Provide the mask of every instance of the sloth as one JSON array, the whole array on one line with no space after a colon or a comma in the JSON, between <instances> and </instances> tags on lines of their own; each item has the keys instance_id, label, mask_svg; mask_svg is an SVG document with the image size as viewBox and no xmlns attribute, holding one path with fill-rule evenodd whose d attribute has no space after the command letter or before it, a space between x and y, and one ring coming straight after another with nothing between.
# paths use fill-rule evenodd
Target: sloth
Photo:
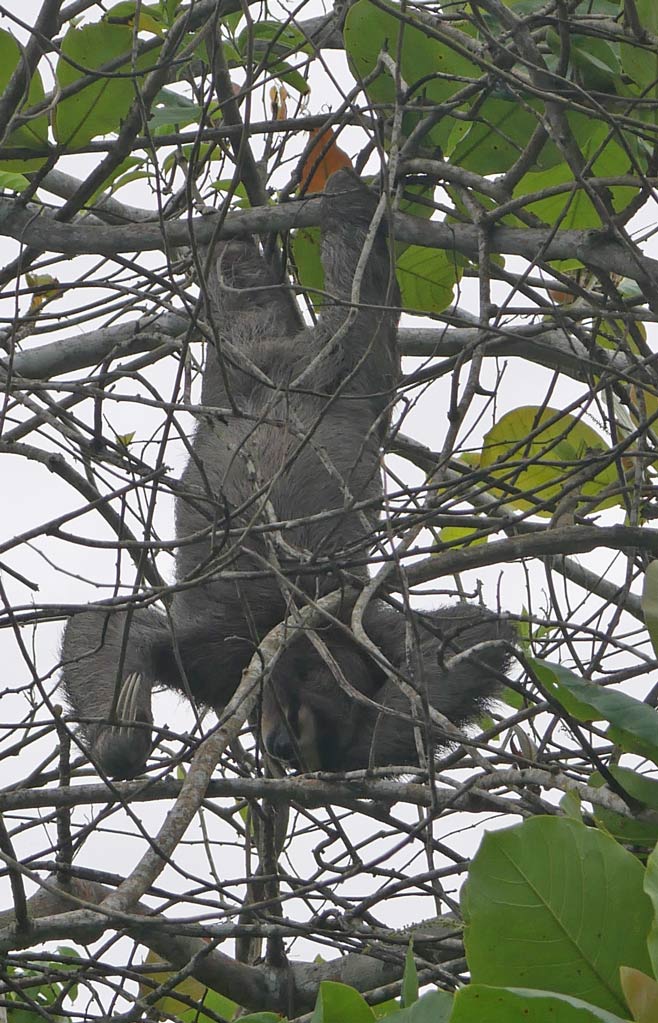
<instances>
[{"instance_id":1,"label":"sloth","mask_svg":"<svg viewBox=\"0 0 658 1023\"><path fill-rule=\"evenodd\" d=\"M389 673L343 629L335 626L316 630L326 647L328 658L321 657L306 636L282 652L262 700L261 731L266 750L276 759L299 770L343 771L358 770L370 766L417 765L419 761L418 740L426 757L435 750L454 743L454 736L431 721L428 714L413 718L409 701L395 681L395 673L408 680L421 698L455 726L467 724L487 709L505 677L515 633L509 621L479 607L464 603L427 613L401 612L378 600L368 605L363 622L366 633L388 660ZM413 633L411 653L407 651L409 624Z\"/></svg>"},{"instance_id":2,"label":"sloth","mask_svg":"<svg viewBox=\"0 0 658 1023\"><path fill-rule=\"evenodd\" d=\"M220 409L216 416L200 413L189 459L176 494L176 588L165 616L153 607L117 608L94 604L68 619L62 645L62 687L94 765L116 779L135 776L144 766L151 749L151 691L168 687L220 712L232 696L261 639L297 605L367 577L368 556L376 533L382 489L381 449L389 424L400 367L396 345L399 299L386 224L371 227L378 198L352 171L340 170L327 181L321 204L321 256L324 273L324 297L316 324L301 328L295 305L253 240L231 240L217 244L207 282L206 314L212 333L202 381L202 406ZM388 672L337 623L316 631L328 654L302 634L283 651L264 687L260 731L266 751L296 769L336 771L419 762L419 733L429 751L446 743L434 725L414 726L418 718ZM510 628L499 616L466 604L414 617L413 658L408 657L408 616L377 599L368 606L363 625L392 668L413 685L421 699L458 725L472 720L496 693L508 662Z\"/></svg>"}]
</instances>

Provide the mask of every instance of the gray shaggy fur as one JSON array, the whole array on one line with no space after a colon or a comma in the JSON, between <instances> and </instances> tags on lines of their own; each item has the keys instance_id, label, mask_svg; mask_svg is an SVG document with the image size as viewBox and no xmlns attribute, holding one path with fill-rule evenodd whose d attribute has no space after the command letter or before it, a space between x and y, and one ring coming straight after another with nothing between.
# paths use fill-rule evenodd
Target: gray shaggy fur
<instances>
[{"instance_id":1,"label":"gray shaggy fur","mask_svg":"<svg viewBox=\"0 0 658 1023\"><path fill-rule=\"evenodd\" d=\"M380 447L387 429L399 371L396 344L399 299L384 231L368 237L376 198L351 172L341 171L330 178L322 201L322 258L327 296L316 327L299 330L287 297L252 241L220 242L208 284L208 315L215 332L215 350L208 352L202 392L202 404L234 410L224 419L201 416L176 504L177 589L167 619L154 609L112 610L93 605L69 620L64 635L62 684L71 708L80 721L92 761L109 776L130 777L141 771L151 749L151 690L159 685L190 694L199 703L220 710L230 699L261 638L287 615L291 585L314 597L337 588L345 575L365 577L372 530L376 527L381 494ZM264 699L265 743L272 754L304 766L296 752L300 720L317 745L314 765L332 770L418 760L412 727L347 698L307 639L282 654ZM437 634L420 629L419 665L429 701L456 722L471 719L496 686L507 661L503 643L447 674L440 667L451 646L443 637L447 621L467 616L452 649L503 635L496 617L461 606L426 617ZM333 630L326 637L330 649L347 670L354 688L408 715L408 702L355 645ZM407 674L404 617L377 601L367 612L366 628L393 664ZM356 304L350 304L356 267L366 240L370 248ZM273 521L296 523L276 534L264 528Z\"/></svg>"}]
</instances>

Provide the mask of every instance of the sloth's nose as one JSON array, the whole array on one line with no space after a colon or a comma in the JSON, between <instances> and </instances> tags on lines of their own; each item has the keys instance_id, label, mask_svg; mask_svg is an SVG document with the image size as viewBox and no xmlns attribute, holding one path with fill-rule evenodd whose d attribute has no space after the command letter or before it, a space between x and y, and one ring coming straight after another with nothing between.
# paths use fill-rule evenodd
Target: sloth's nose
<instances>
[{"instance_id":1,"label":"sloth's nose","mask_svg":"<svg viewBox=\"0 0 658 1023\"><path fill-rule=\"evenodd\" d=\"M265 745L268 752L272 757L285 763L290 763L296 760L296 749L291 736L287 728L281 724L272 732L265 737Z\"/></svg>"}]
</instances>

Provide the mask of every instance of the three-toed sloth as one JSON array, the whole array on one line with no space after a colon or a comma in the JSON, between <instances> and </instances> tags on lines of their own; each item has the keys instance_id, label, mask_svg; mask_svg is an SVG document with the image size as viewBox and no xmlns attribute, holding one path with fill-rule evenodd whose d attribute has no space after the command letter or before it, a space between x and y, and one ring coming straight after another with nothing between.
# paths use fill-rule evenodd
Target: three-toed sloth
<instances>
[{"instance_id":1,"label":"three-toed sloth","mask_svg":"<svg viewBox=\"0 0 658 1023\"><path fill-rule=\"evenodd\" d=\"M208 282L207 311L216 342L207 355L201 404L223 410L222 416L201 415L176 500L176 590L166 616L153 608L113 609L96 605L68 620L63 643L63 686L95 764L112 777L131 777L142 769L151 749L151 689L162 686L189 694L199 703L219 710L227 704L261 639L307 597L315 598L367 574L368 555L377 527L382 486L380 450L388 427L399 369L396 342L399 301L387 232L371 226L378 199L352 172L340 171L330 178L323 196L321 222L325 296L317 325L300 330L291 300L252 240L219 243ZM430 705L457 725L472 720L496 691L507 664L510 629L503 619L466 603L412 618L376 599L368 606L363 621L367 633L390 664L388 672L339 624L316 628L320 644L303 635L285 649L265 683L259 723L264 748L275 758L301 769L341 770L419 763L420 742L430 751L447 741L422 711ZM395 683L395 671L420 694L414 709Z\"/></svg>"}]
</instances>

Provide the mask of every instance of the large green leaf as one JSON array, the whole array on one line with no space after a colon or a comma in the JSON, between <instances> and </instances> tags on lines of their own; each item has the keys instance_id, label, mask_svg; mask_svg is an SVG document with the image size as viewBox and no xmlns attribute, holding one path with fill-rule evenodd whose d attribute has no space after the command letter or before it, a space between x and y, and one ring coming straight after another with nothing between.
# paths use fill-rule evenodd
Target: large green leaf
<instances>
[{"instance_id":1,"label":"large green leaf","mask_svg":"<svg viewBox=\"0 0 658 1023\"><path fill-rule=\"evenodd\" d=\"M625 1023L627 1016L621 1017L596 1007L580 999L545 991L536 991L528 989L508 988L472 984L457 993L450 1023Z\"/></svg>"},{"instance_id":2,"label":"large green leaf","mask_svg":"<svg viewBox=\"0 0 658 1023\"><path fill-rule=\"evenodd\" d=\"M9 134L4 143L7 147L24 148L30 150L46 150L48 139L48 123L47 114L42 114ZM0 95L4 91L21 60L21 49L12 35L4 30L0 29ZM44 98L44 91L39 72L35 71L30 82L27 94L17 111L35 106ZM0 160L0 169L16 174L36 170L45 163L45 158L31 160ZM16 182L5 187L16 187Z\"/></svg>"},{"instance_id":3,"label":"large green leaf","mask_svg":"<svg viewBox=\"0 0 658 1023\"><path fill-rule=\"evenodd\" d=\"M311 1023L344 1023L349 1020L349 1023L373 1023L375 1017L373 1011L362 996L353 988L340 983L327 981L321 983L314 1011L311 1018Z\"/></svg>"},{"instance_id":4,"label":"large green leaf","mask_svg":"<svg viewBox=\"0 0 658 1023\"><path fill-rule=\"evenodd\" d=\"M427 112L427 105L442 104L472 80L483 78L481 69L464 54L471 42L470 36L463 32L463 44L457 48L429 35L420 21L409 25L411 12L406 9L404 18L400 17L400 6L393 4L376 4L368 0L359 0L349 8L344 27L345 47L351 67L356 77L362 80L370 77L378 63L382 51L386 51L395 59L399 58L400 73L409 90L407 105L425 107L424 113L406 113L402 128L408 135ZM372 102L393 105L396 99L396 84L390 73L383 68L376 78L368 83L366 90ZM447 114L427 135L427 144L445 146L454 122Z\"/></svg>"},{"instance_id":5,"label":"large green leaf","mask_svg":"<svg viewBox=\"0 0 658 1023\"><path fill-rule=\"evenodd\" d=\"M614 688L601 686L584 680L562 665L530 658L529 663L540 681L551 695L565 708L570 715L583 722L604 720L610 723L608 731L609 737L627 752L636 753L658 764L658 715L652 707Z\"/></svg>"},{"instance_id":6,"label":"large green leaf","mask_svg":"<svg viewBox=\"0 0 658 1023\"><path fill-rule=\"evenodd\" d=\"M85 145L95 137L117 131L136 97L135 75L157 62L157 56L152 53L138 60L136 68L132 68L128 59L133 43L133 31L129 26L101 23L87 24L80 28L70 27L62 41L60 58L57 64L56 75L60 87L65 88L91 75L90 84L58 103L53 119L54 134L58 142L71 148ZM125 54L127 61L116 71L96 76L91 74L104 66Z\"/></svg>"},{"instance_id":7,"label":"large green leaf","mask_svg":"<svg viewBox=\"0 0 658 1023\"><path fill-rule=\"evenodd\" d=\"M472 863L462 895L462 906L466 923L465 940L468 963L474 983L533 988L573 996L625 1017L626 1009L618 973L622 964L650 973L646 941L651 921L651 905L643 889L644 871L639 861L610 837L570 819L539 816L512 828L486 835Z\"/></svg>"},{"instance_id":8,"label":"large green leaf","mask_svg":"<svg viewBox=\"0 0 658 1023\"><path fill-rule=\"evenodd\" d=\"M453 163L480 174L502 173L509 169L523 152L538 123L538 117L529 109L521 105L516 98L503 99L491 96L479 106L474 119L456 120L446 146L446 154ZM545 146L536 163L541 167L545 166L544 155L550 148ZM561 160L554 147L550 147L551 161Z\"/></svg>"},{"instance_id":9,"label":"large green leaf","mask_svg":"<svg viewBox=\"0 0 658 1023\"><path fill-rule=\"evenodd\" d=\"M562 497L572 475L577 474L591 457L609 452L608 445L591 426L574 416L549 407L523 406L504 415L486 435L480 465L488 469L490 477L502 481L501 493L506 501L523 510L534 510L540 515L549 516L553 510L552 502ZM593 499L606 488L614 486L617 480L616 467L611 464L603 468L591 479L581 481L574 490L574 498ZM608 495L595 505L600 509L621 503L618 495ZM549 508L537 508L547 502Z\"/></svg>"},{"instance_id":10,"label":"large green leaf","mask_svg":"<svg viewBox=\"0 0 658 1023\"><path fill-rule=\"evenodd\" d=\"M452 300L455 285L461 277L462 270L453 253L443 250L432 249L417 245L408 245L397 259L397 276L402 298L402 304L405 309L428 313L439 313L449 306Z\"/></svg>"},{"instance_id":11,"label":"large green leaf","mask_svg":"<svg viewBox=\"0 0 658 1023\"><path fill-rule=\"evenodd\" d=\"M570 186L557 194L535 199L528 203L526 209L552 228L569 229L599 228L603 226L600 214L583 185L575 180L572 172L567 163L563 161L547 170L530 172L522 177L514 190L514 197L541 195L543 190L561 185ZM591 176L614 177L630 173L630 158L627 150L611 137L609 124L580 114L568 114L568 119L580 150L587 159L592 161ZM616 211L620 212L638 194L635 188L615 186L607 189Z\"/></svg>"}]
</instances>

